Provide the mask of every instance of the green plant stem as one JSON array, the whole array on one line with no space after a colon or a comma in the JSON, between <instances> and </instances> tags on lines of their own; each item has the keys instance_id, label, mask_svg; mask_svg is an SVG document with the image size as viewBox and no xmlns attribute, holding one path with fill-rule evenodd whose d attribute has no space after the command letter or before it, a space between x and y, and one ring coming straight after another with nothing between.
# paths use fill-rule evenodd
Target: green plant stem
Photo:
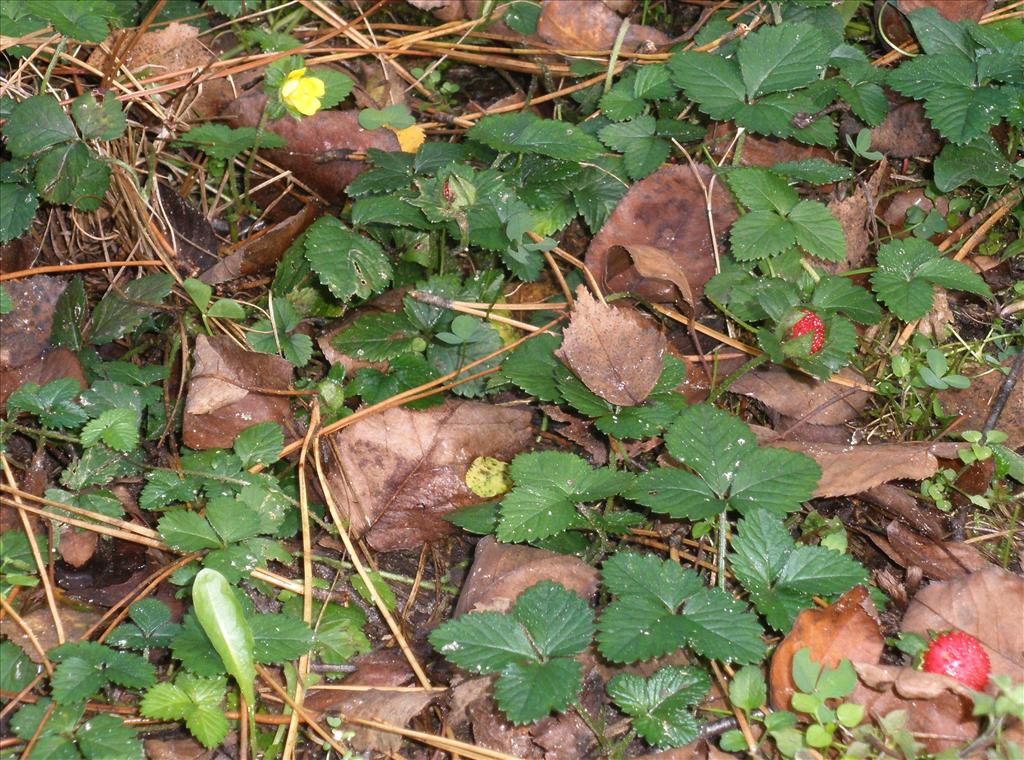
<instances>
[{"instance_id":1,"label":"green plant stem","mask_svg":"<svg viewBox=\"0 0 1024 760\"><path fill-rule=\"evenodd\" d=\"M250 190L251 176L263 133L269 120L269 99L263 109L257 126L252 148L251 149L244 169L242 181L243 189L241 196L238 196L239 204L238 214L241 218L241 198L247 198Z\"/></svg>"},{"instance_id":2,"label":"green plant stem","mask_svg":"<svg viewBox=\"0 0 1024 760\"><path fill-rule=\"evenodd\" d=\"M8 427L18 432L38 438L47 438L68 443L76 444L80 444L80 440L78 437L59 433L45 429L26 426L4 420L0 420L0 426L4 427Z\"/></svg>"},{"instance_id":3,"label":"green plant stem","mask_svg":"<svg viewBox=\"0 0 1024 760\"><path fill-rule=\"evenodd\" d=\"M40 83L39 90L40 94L44 93L48 85L49 80L56 65L60 57L67 45L67 37L62 37L58 43L48 64L45 72Z\"/></svg>"},{"instance_id":4,"label":"green plant stem","mask_svg":"<svg viewBox=\"0 0 1024 760\"><path fill-rule=\"evenodd\" d=\"M314 554L312 558L315 561L336 569L349 570L354 569L354 565L344 561L331 558L322 555ZM459 589L436 581L421 580L419 586L431 590L438 588L442 591L453 596L459 594ZM385 571L377 571L381 578L411 586L415 583L415 579L402 575ZM297 558L302 556L302 552L293 552L292 556Z\"/></svg>"},{"instance_id":5,"label":"green plant stem","mask_svg":"<svg viewBox=\"0 0 1024 760\"><path fill-rule=\"evenodd\" d=\"M624 40L630 24L628 19L623 19L613 44L610 55L608 67L602 92L606 93L611 89L618 60Z\"/></svg>"},{"instance_id":6,"label":"green plant stem","mask_svg":"<svg viewBox=\"0 0 1024 760\"><path fill-rule=\"evenodd\" d=\"M804 258L801 258L800 262L801 266L809 275L812 279L814 283L818 283L821 279L819 274L815 270L813 266Z\"/></svg>"},{"instance_id":7,"label":"green plant stem","mask_svg":"<svg viewBox=\"0 0 1024 760\"><path fill-rule=\"evenodd\" d=\"M749 360L737 370L725 378L714 390L708 399L708 403L713 403L737 380L745 374L754 369L768 360L768 356L765 352L754 357Z\"/></svg>"}]
</instances>

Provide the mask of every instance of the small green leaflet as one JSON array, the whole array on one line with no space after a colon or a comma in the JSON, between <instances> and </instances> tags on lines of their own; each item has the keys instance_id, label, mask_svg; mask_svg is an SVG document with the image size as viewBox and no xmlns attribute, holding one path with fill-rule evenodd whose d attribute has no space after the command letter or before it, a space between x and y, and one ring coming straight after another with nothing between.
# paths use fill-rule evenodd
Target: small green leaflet
<instances>
[{"instance_id":1,"label":"small green leaflet","mask_svg":"<svg viewBox=\"0 0 1024 760\"><path fill-rule=\"evenodd\" d=\"M170 292L174 282L173 276L164 272L141 277L128 283L121 291L113 290L107 292L93 311L88 342L97 346L109 343L123 336L140 325L147 315L153 312Z\"/></svg>"},{"instance_id":2,"label":"small green leaflet","mask_svg":"<svg viewBox=\"0 0 1024 760\"><path fill-rule=\"evenodd\" d=\"M1022 168L1008 161L991 136L986 134L962 145L946 144L933 164L935 186L943 193L953 190L971 181L975 181L986 186L993 187L1005 184L1014 177L1023 175Z\"/></svg>"},{"instance_id":3,"label":"small green leaflet","mask_svg":"<svg viewBox=\"0 0 1024 760\"><path fill-rule=\"evenodd\" d=\"M117 408L104 411L95 419L86 424L81 433L80 438L82 445L88 447L101 441L114 450L128 452L137 448L139 441L139 413L133 408Z\"/></svg>"},{"instance_id":4,"label":"small green leaflet","mask_svg":"<svg viewBox=\"0 0 1024 760\"><path fill-rule=\"evenodd\" d=\"M982 278L965 264L946 257L930 242L914 237L882 244L877 255L878 270L871 277L872 286L878 297L896 316L905 321L920 319L931 309L933 301L933 285L972 293L988 298L992 297L991 291Z\"/></svg>"},{"instance_id":5,"label":"small green leaflet","mask_svg":"<svg viewBox=\"0 0 1024 760\"><path fill-rule=\"evenodd\" d=\"M597 501L620 493L632 483L632 474L607 468L594 469L582 458L565 452L545 451L518 455L511 463L509 473L515 485L512 490L501 503L497 538L503 542L534 541L552 536L572 527L587 527L577 511L577 506L587 502Z\"/></svg>"},{"instance_id":6,"label":"small green leaflet","mask_svg":"<svg viewBox=\"0 0 1024 760\"><path fill-rule=\"evenodd\" d=\"M766 655L757 618L747 611L728 593L720 589L708 589L696 573L684 569L673 561L629 551L620 551L604 563L602 577L606 589L618 598L606 607L598 622L598 646L603 656L613 662L635 662L665 655L684 645L706 657L747 663L758 662Z\"/></svg>"},{"instance_id":7,"label":"small green leaflet","mask_svg":"<svg viewBox=\"0 0 1024 760\"><path fill-rule=\"evenodd\" d=\"M623 494L638 503L677 518L702 519L715 515L727 508L734 508L744 514L763 509L785 514L798 508L802 502L810 498L821 473L820 467L810 457L778 448L759 448L752 430L737 418L708 404L697 404L684 409L669 427L664 439L669 453L693 472L675 468L655 468L637 478L635 485Z\"/></svg>"},{"instance_id":8,"label":"small green leaflet","mask_svg":"<svg viewBox=\"0 0 1024 760\"><path fill-rule=\"evenodd\" d=\"M27 157L45 148L76 139L77 134L71 120L65 113L59 102L51 95L36 95L23 101L16 106L10 115L4 128L7 148L14 157Z\"/></svg>"},{"instance_id":9,"label":"small green leaflet","mask_svg":"<svg viewBox=\"0 0 1024 760\"><path fill-rule=\"evenodd\" d=\"M466 133L468 137L500 152L523 153L532 153L569 161L590 161L599 157L604 150L599 141L575 125L548 119L541 119L528 112L485 116Z\"/></svg>"},{"instance_id":10,"label":"small green leaflet","mask_svg":"<svg viewBox=\"0 0 1024 760\"><path fill-rule=\"evenodd\" d=\"M495 697L499 706L513 724L520 725L538 720L553 711L564 712L581 691L582 667L573 659L589 645L594 631L593 614L586 602L557 583L543 581L521 593L508 613L474 612L444 623L430 634L429 639L435 649L456 665L479 674L499 674L495 686Z\"/></svg>"},{"instance_id":11,"label":"small green leaflet","mask_svg":"<svg viewBox=\"0 0 1024 760\"><path fill-rule=\"evenodd\" d=\"M192 735L206 747L211 749L219 745L227 735L229 724L222 707L226 691L226 679L222 677L204 678L183 672L178 674L173 684L169 682L158 683L148 690L140 705L140 711L143 716L160 720L183 720Z\"/></svg>"},{"instance_id":12,"label":"small green leaflet","mask_svg":"<svg viewBox=\"0 0 1024 760\"><path fill-rule=\"evenodd\" d=\"M853 559L831 550L815 546L797 546L779 517L764 510L754 510L738 522L738 535L733 538L730 559L733 572L750 596L751 601L772 627L784 632L790 630L799 611L812 606L814 595L828 596L843 593L858 583L864 583L867 577L865 569Z\"/></svg>"},{"instance_id":13,"label":"small green leaflet","mask_svg":"<svg viewBox=\"0 0 1024 760\"><path fill-rule=\"evenodd\" d=\"M613 702L633 719L633 726L648 743L659 748L683 746L699 736L699 727L692 708L704 699L711 685L710 677L702 670L692 667L664 667L648 678L632 674L619 674L608 682L606 689Z\"/></svg>"},{"instance_id":14,"label":"small green leaflet","mask_svg":"<svg viewBox=\"0 0 1024 760\"><path fill-rule=\"evenodd\" d=\"M642 179L659 167L668 156L671 149L670 143L666 140L656 136L656 119L650 115L644 115L625 122L607 125L599 131L600 140L611 148L624 154L625 166L631 178Z\"/></svg>"},{"instance_id":15,"label":"small green leaflet","mask_svg":"<svg viewBox=\"0 0 1024 760\"><path fill-rule=\"evenodd\" d=\"M43 386L30 382L22 384L7 400L8 419L15 419L22 412L36 416L45 428L75 428L86 422L87 414L80 405L74 401L82 390L78 381L71 378L62 378L50 382Z\"/></svg>"},{"instance_id":16,"label":"small green leaflet","mask_svg":"<svg viewBox=\"0 0 1024 760\"><path fill-rule=\"evenodd\" d=\"M194 146L213 159L228 160L256 146L267 149L280 148L287 146L287 141L275 133L266 130L261 134L255 127L245 127L233 128L223 124L207 123L193 127L182 135L176 142L181 144Z\"/></svg>"},{"instance_id":17,"label":"small green leaflet","mask_svg":"<svg viewBox=\"0 0 1024 760\"><path fill-rule=\"evenodd\" d=\"M166 648L170 646L173 639L180 631L180 625L171 622L171 613L166 605L154 599L144 599L131 605L129 609L130 623L124 623L115 628L106 641L112 646L138 650L147 650L151 648Z\"/></svg>"},{"instance_id":18,"label":"small green leaflet","mask_svg":"<svg viewBox=\"0 0 1024 760\"><path fill-rule=\"evenodd\" d=\"M335 217L326 216L320 218L307 229L305 241L305 255L310 265L321 281L339 300L346 301L355 296L367 298L374 293L381 292L390 281L393 273L389 260L377 243L344 227Z\"/></svg>"},{"instance_id":19,"label":"small green leaflet","mask_svg":"<svg viewBox=\"0 0 1024 760\"><path fill-rule=\"evenodd\" d=\"M58 663L51 680L51 688L54 699L61 704L68 704L87 700L110 682L129 688L147 688L156 681L155 667L139 655L117 651L98 643L85 641L66 643L47 652L50 659Z\"/></svg>"},{"instance_id":20,"label":"small green leaflet","mask_svg":"<svg viewBox=\"0 0 1024 760\"><path fill-rule=\"evenodd\" d=\"M264 422L249 426L236 437L233 449L241 462L244 469L258 463L266 465L277 461L284 444L284 435L280 425L273 422Z\"/></svg>"}]
</instances>

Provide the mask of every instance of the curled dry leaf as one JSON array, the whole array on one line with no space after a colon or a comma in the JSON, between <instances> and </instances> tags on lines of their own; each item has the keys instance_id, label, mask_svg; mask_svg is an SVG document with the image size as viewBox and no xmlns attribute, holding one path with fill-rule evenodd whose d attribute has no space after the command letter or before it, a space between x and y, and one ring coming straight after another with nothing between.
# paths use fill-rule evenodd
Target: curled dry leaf
<instances>
[{"instance_id":1,"label":"curled dry leaf","mask_svg":"<svg viewBox=\"0 0 1024 760\"><path fill-rule=\"evenodd\" d=\"M943 145L939 135L931 126L920 101L910 100L890 94L890 110L881 124L871 130L870 150L880 152L891 158L931 157L937 154Z\"/></svg>"},{"instance_id":2,"label":"curled dry leaf","mask_svg":"<svg viewBox=\"0 0 1024 760\"><path fill-rule=\"evenodd\" d=\"M938 460L927 444L905 443L866 445L849 445L796 441L780 441L771 439L771 433L762 428L755 428L759 440L765 445L797 451L813 457L822 469L822 476L814 492L814 498L830 497L856 494L881 484L900 479L919 480L928 478L938 470Z\"/></svg>"},{"instance_id":3,"label":"curled dry leaf","mask_svg":"<svg viewBox=\"0 0 1024 760\"><path fill-rule=\"evenodd\" d=\"M905 522L922 535L931 539L938 539L945 533L941 520L935 515L935 510L927 507L908 491L892 485L882 484L859 493L859 497L879 507L887 514Z\"/></svg>"},{"instance_id":4,"label":"curled dry leaf","mask_svg":"<svg viewBox=\"0 0 1024 760\"><path fill-rule=\"evenodd\" d=\"M1024 608L1024 578L989 564L985 569L938 583L934 583L916 594L901 625L904 631L924 635L929 631L960 630L977 638L985 648L991 660L993 675L1007 675L1017 682L1024 680L1024 627L1021 623L1021 612Z\"/></svg>"},{"instance_id":5,"label":"curled dry leaf","mask_svg":"<svg viewBox=\"0 0 1024 760\"><path fill-rule=\"evenodd\" d=\"M565 330L562 345L555 353L580 379L589 389L610 403L622 406L634 406L643 402L653 389L662 371L667 341L655 326L644 323L644 319L636 312L597 301L584 286L580 286L568 326Z\"/></svg>"},{"instance_id":6,"label":"curled dry leaf","mask_svg":"<svg viewBox=\"0 0 1024 760\"><path fill-rule=\"evenodd\" d=\"M484 536L477 545L471 570L463 586L455 612L455 616L474 611L488 611L507 612L520 593L539 582L549 580L560 584L586 600L591 600L598 588L598 573L594 568L576 557L527 546L500 543L492 536Z\"/></svg>"},{"instance_id":7,"label":"curled dry leaf","mask_svg":"<svg viewBox=\"0 0 1024 760\"><path fill-rule=\"evenodd\" d=\"M700 165L696 176L688 165L663 167L631 187L591 242L586 255L586 264L608 292L629 292L652 302L671 302L677 298L677 286L663 278L645 278L622 249L615 256L615 246L629 249L639 245L650 246L666 253L675 263L677 271L683 273L696 300L702 297L704 285L715 273L715 251L702 182L711 191L711 215L719 245L738 215L730 195L721 180L712 182L713 174L708 167Z\"/></svg>"},{"instance_id":8,"label":"curled dry leaf","mask_svg":"<svg viewBox=\"0 0 1024 760\"><path fill-rule=\"evenodd\" d=\"M865 407L869 397L865 391L843 387L831 382L822 381L779 367L773 367L769 369L750 372L742 376L730 386L729 391L757 399L778 414L803 420L808 424L829 426L838 425L856 418ZM848 368L841 371L840 375L861 383L865 382L864 376Z\"/></svg>"},{"instance_id":9,"label":"curled dry leaf","mask_svg":"<svg viewBox=\"0 0 1024 760\"><path fill-rule=\"evenodd\" d=\"M810 146L798 141L761 136L746 132L738 164L742 166L752 166L771 167L778 163L811 159L833 160L833 153L820 146ZM718 161L726 157L727 151L735 148L736 127L732 121L711 123L705 139L713 157Z\"/></svg>"},{"instance_id":10,"label":"curled dry leaf","mask_svg":"<svg viewBox=\"0 0 1024 760\"><path fill-rule=\"evenodd\" d=\"M211 286L265 270L277 263L287 249L321 213L320 206L310 203L304 205L302 210L278 223L267 228L226 249L224 257L202 274L199 279Z\"/></svg>"},{"instance_id":11,"label":"curled dry leaf","mask_svg":"<svg viewBox=\"0 0 1024 760\"><path fill-rule=\"evenodd\" d=\"M536 32L545 42L562 49L601 51L610 50L624 20L601 0L547 0L543 5ZM670 39L666 34L652 27L636 25L629 25L621 48L632 52L647 41L659 46L668 43Z\"/></svg>"},{"instance_id":12,"label":"curled dry leaf","mask_svg":"<svg viewBox=\"0 0 1024 760\"><path fill-rule=\"evenodd\" d=\"M237 434L251 425L262 422L277 422L286 432L293 431L293 421L288 396L264 392L288 390L292 375L292 365L282 358L242 349L226 336L201 336L197 337L193 358L193 369L189 383L183 423L183 443L192 449L231 448Z\"/></svg>"},{"instance_id":13,"label":"curled dry leaf","mask_svg":"<svg viewBox=\"0 0 1024 760\"><path fill-rule=\"evenodd\" d=\"M400 146L394 133L387 129L365 130L358 124L358 111L324 110L300 120L287 116L268 123L267 128L288 142L287 148L260 151L270 162L292 172L296 177L330 203L340 203L344 198L344 190L355 177L368 167L367 162L347 160L348 153L374 148L386 151L398 151ZM259 122L267 98L263 93L253 92L231 103L222 114L231 127L255 127Z\"/></svg>"},{"instance_id":14,"label":"curled dry leaf","mask_svg":"<svg viewBox=\"0 0 1024 760\"><path fill-rule=\"evenodd\" d=\"M847 198L830 202L828 208L841 224L846 244L846 258L839 262L822 262L822 268L831 273L846 271L863 267L869 259L869 248L872 242L871 226L883 187L890 175L890 167L887 159L883 158L867 183L858 185L855 191Z\"/></svg>"},{"instance_id":15,"label":"curled dry leaf","mask_svg":"<svg viewBox=\"0 0 1024 760\"><path fill-rule=\"evenodd\" d=\"M886 540L882 543L876 542L883 551L895 562L904 568L919 567L926 577L935 580L945 580L985 569L990 566L989 561L976 549L971 545L955 541L933 541L918 534L893 520L886 528Z\"/></svg>"},{"instance_id":16,"label":"curled dry leaf","mask_svg":"<svg viewBox=\"0 0 1024 760\"><path fill-rule=\"evenodd\" d=\"M343 518L347 520L355 537L363 536L377 552L411 548L454 532L457 528L441 518L449 512L480 501L463 482L466 470L475 457L488 456L507 461L530 444L530 409L500 407L478 402L448 401L445 405L421 411L392 408L355 423L324 440L327 484Z\"/></svg>"},{"instance_id":17,"label":"curled dry leaf","mask_svg":"<svg viewBox=\"0 0 1024 760\"><path fill-rule=\"evenodd\" d=\"M170 227L168 238L176 254L178 269L186 277L194 277L217 263L218 259L216 253L220 245L212 225L200 211L173 189L162 183L158 184L159 202L165 218Z\"/></svg>"},{"instance_id":18,"label":"curled dry leaf","mask_svg":"<svg viewBox=\"0 0 1024 760\"><path fill-rule=\"evenodd\" d=\"M563 423L565 427L558 429L559 434L576 444L586 451L592 464L600 467L608 463L608 448L606 442L595 435L593 421L568 412L555 405L542 405L541 409L550 418L556 422Z\"/></svg>"},{"instance_id":19,"label":"curled dry leaf","mask_svg":"<svg viewBox=\"0 0 1024 760\"><path fill-rule=\"evenodd\" d=\"M692 290L685 273L674 259L665 252L655 247L641 244L637 244L630 246L615 246L610 255L617 255L617 248L622 248L628 253L636 270L642 277L657 280L664 280L675 286L677 294L673 300L679 306L686 304L692 312L696 305Z\"/></svg>"},{"instance_id":20,"label":"curled dry leaf","mask_svg":"<svg viewBox=\"0 0 1024 760\"><path fill-rule=\"evenodd\" d=\"M770 665L769 678L771 704L776 709L789 709L791 697L796 688L792 676L792 661L797 652L807 647L812 660L828 667L836 667L841 660L848 659L855 663L877 663L884 648L884 638L880 632L875 610L865 586L856 586L831 605L821 609L810 609L800 612L791 630L775 651Z\"/></svg>"},{"instance_id":21,"label":"curled dry leaf","mask_svg":"<svg viewBox=\"0 0 1024 760\"><path fill-rule=\"evenodd\" d=\"M93 531L77 529L67 525L62 525L60 529L60 535L57 547L60 556L67 564L75 568L82 567L91 559L97 548L99 534Z\"/></svg>"},{"instance_id":22,"label":"curled dry leaf","mask_svg":"<svg viewBox=\"0 0 1024 760\"><path fill-rule=\"evenodd\" d=\"M929 752L935 753L971 740L978 734L978 721L972 717L972 702L967 688L948 676L922 672L909 667L879 665L872 663L852 661L858 676L858 683L853 693L847 700L863 706L868 715L886 715L899 709L907 713L906 729L917 735Z\"/></svg>"}]
</instances>

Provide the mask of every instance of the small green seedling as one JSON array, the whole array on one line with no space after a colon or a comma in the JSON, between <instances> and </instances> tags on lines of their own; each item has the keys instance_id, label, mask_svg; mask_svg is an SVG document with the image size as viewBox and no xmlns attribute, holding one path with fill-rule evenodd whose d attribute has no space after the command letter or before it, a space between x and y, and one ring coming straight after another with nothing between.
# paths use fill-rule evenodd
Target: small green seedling
<instances>
[{"instance_id":1,"label":"small green seedling","mask_svg":"<svg viewBox=\"0 0 1024 760\"><path fill-rule=\"evenodd\" d=\"M212 302L212 287L198 279L190 278L183 282L183 287L186 292L199 311L206 331L210 334L209 318L234 320L242 320L246 317L244 308L239 302L232 299L219 299Z\"/></svg>"}]
</instances>

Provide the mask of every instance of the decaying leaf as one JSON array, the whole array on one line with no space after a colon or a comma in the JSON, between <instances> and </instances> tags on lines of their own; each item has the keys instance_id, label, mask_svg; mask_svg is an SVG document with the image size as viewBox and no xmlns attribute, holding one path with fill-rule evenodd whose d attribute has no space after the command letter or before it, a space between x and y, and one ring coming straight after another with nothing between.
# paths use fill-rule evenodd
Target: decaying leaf
<instances>
[{"instance_id":1,"label":"decaying leaf","mask_svg":"<svg viewBox=\"0 0 1024 760\"><path fill-rule=\"evenodd\" d=\"M934 474L938 468L938 461L928 444L910 443L847 445L799 441L771 440L771 434L764 435L762 429L756 429L759 440L766 445L784 448L806 454L814 458L822 469L822 476L814 493L814 497L830 497L857 494L877 485L899 479L922 480Z\"/></svg>"},{"instance_id":2,"label":"decaying leaf","mask_svg":"<svg viewBox=\"0 0 1024 760\"><path fill-rule=\"evenodd\" d=\"M558 48L582 50L609 50L614 43L623 19L600 0L560 0L556 2L544 2L537 27L537 33L545 41ZM623 44L623 50L633 51L648 40L655 45L666 44L670 40L666 34L652 27L631 25L626 32Z\"/></svg>"},{"instance_id":3,"label":"decaying leaf","mask_svg":"<svg viewBox=\"0 0 1024 760\"><path fill-rule=\"evenodd\" d=\"M1024 679L1024 625L1020 624L1020 614L1024 607L1024 578L991 565L982 570L930 585L917 593L908 609L902 625L903 631L926 635L928 631L961 630L975 637L982 643L989 655L994 675L1005 674L1018 682Z\"/></svg>"},{"instance_id":4,"label":"decaying leaf","mask_svg":"<svg viewBox=\"0 0 1024 760\"><path fill-rule=\"evenodd\" d=\"M548 417L556 422L564 424L557 432L579 446L588 453L591 464L598 466L604 466L608 460L608 448L606 442L594 434L594 428L593 421L568 412L555 405L542 405L541 408Z\"/></svg>"},{"instance_id":5,"label":"decaying leaf","mask_svg":"<svg viewBox=\"0 0 1024 760\"><path fill-rule=\"evenodd\" d=\"M889 111L882 123L871 131L870 150L881 152L891 158L911 158L916 156L929 157L937 154L942 146L941 137L932 127L926 116L921 102L893 96Z\"/></svg>"},{"instance_id":6,"label":"decaying leaf","mask_svg":"<svg viewBox=\"0 0 1024 760\"><path fill-rule=\"evenodd\" d=\"M22 619L27 627L36 637L45 652L60 644L49 607L44 605L22 615ZM72 641L77 640L99 620L101 616L98 612L77 609L69 606L59 606L58 610L66 638ZM36 663L42 662L37 651L22 628L12 620L10 616L0 619L0 634L22 649L31 660Z\"/></svg>"},{"instance_id":7,"label":"decaying leaf","mask_svg":"<svg viewBox=\"0 0 1024 760\"><path fill-rule=\"evenodd\" d=\"M921 569L926 577L935 580L945 580L985 569L991 565L979 551L971 545L955 541L934 541L919 535L894 520L886 528L886 546L879 545L893 561L905 568L913 566Z\"/></svg>"},{"instance_id":8,"label":"decaying leaf","mask_svg":"<svg viewBox=\"0 0 1024 760\"><path fill-rule=\"evenodd\" d=\"M178 268L184 277L194 277L208 268L215 265L218 260L216 254L220 244L212 225L200 211L173 189L163 184L158 184L159 202L164 216L170 227L167 236L176 254Z\"/></svg>"},{"instance_id":9,"label":"decaying leaf","mask_svg":"<svg viewBox=\"0 0 1024 760\"><path fill-rule=\"evenodd\" d=\"M316 204L305 204L302 210L278 223L248 237L225 251L225 256L201 275L200 279L211 286L243 276L260 272L273 266L301 233L320 215L321 210Z\"/></svg>"},{"instance_id":10,"label":"decaying leaf","mask_svg":"<svg viewBox=\"0 0 1024 760\"><path fill-rule=\"evenodd\" d=\"M266 128L288 141L287 148L260 151L269 161L292 172L298 180L306 184L329 202L340 203L345 197L344 190L355 177L369 166L365 162L346 159L349 153L374 148L386 151L399 151L399 143L393 132L385 128L365 130L358 124L358 111L323 110L300 120L287 116L269 123ZM259 92L253 92L231 103L222 113L231 127L255 127L259 123L267 96Z\"/></svg>"},{"instance_id":11,"label":"decaying leaf","mask_svg":"<svg viewBox=\"0 0 1024 760\"><path fill-rule=\"evenodd\" d=\"M674 300L679 307L684 303L692 310L696 308L693 293L685 273L674 259L665 252L655 247L639 244L626 247L616 246L618 248L622 247L630 256L637 271L642 277L670 282L676 287L678 294ZM617 251L613 250L612 255L616 255Z\"/></svg>"},{"instance_id":12,"label":"decaying leaf","mask_svg":"<svg viewBox=\"0 0 1024 760\"><path fill-rule=\"evenodd\" d=\"M868 260L872 240L870 224L874 217L883 187L889 177L890 169L887 159L883 158L867 182L858 186L851 195L843 199L830 202L828 208L841 224L846 244L846 258L840 262L823 262L822 268L832 273L861 268Z\"/></svg>"},{"instance_id":13,"label":"decaying leaf","mask_svg":"<svg viewBox=\"0 0 1024 760\"><path fill-rule=\"evenodd\" d=\"M79 568L91 559L96 550L99 537L98 533L86 530L77 530L69 526L61 526L59 542L57 546L58 551L64 561L72 567Z\"/></svg>"},{"instance_id":14,"label":"decaying leaf","mask_svg":"<svg viewBox=\"0 0 1024 760\"><path fill-rule=\"evenodd\" d=\"M945 413L961 417L958 430L981 430L986 421L994 398L1003 384L1005 377L1000 371L989 371L971 378L970 388L961 390L951 389L940 391L937 395ZM995 428L1007 434L1006 446L1015 449L1024 444L1024 382L1017 382L1009 396ZM1009 367L1013 361L1008 359L1004 366Z\"/></svg>"},{"instance_id":15,"label":"decaying leaf","mask_svg":"<svg viewBox=\"0 0 1024 760\"><path fill-rule=\"evenodd\" d=\"M507 461L530 444L530 409L500 407L478 402L449 401L444 405L419 412L397 407L368 417L330 436L324 443L328 483L334 500L356 536L363 536L375 550L386 551L414 547L449 534L457 529L441 517L455 509L481 501L464 484L465 471L475 458L486 455Z\"/></svg>"},{"instance_id":16,"label":"decaying leaf","mask_svg":"<svg viewBox=\"0 0 1024 760\"><path fill-rule=\"evenodd\" d=\"M794 372L781 367L773 367L768 369L749 372L735 381L728 389L732 392L755 398L777 413L788 417L801 419L808 424L829 426L838 425L856 418L865 407L869 397L866 392L841 386L830 382L817 380L801 373ZM866 380L858 373L848 368L841 371L840 375L861 383Z\"/></svg>"},{"instance_id":17,"label":"decaying leaf","mask_svg":"<svg viewBox=\"0 0 1024 760\"><path fill-rule=\"evenodd\" d=\"M803 610L797 617L792 629L776 650L771 660L769 681L772 706L776 709L789 709L791 697L796 688L792 676L792 661L797 652L807 647L812 660L828 667L834 667L845 658L857 663L877 663L885 646L884 638L880 631L874 607L864 586L856 586L827 608Z\"/></svg>"},{"instance_id":18,"label":"decaying leaf","mask_svg":"<svg viewBox=\"0 0 1024 760\"><path fill-rule=\"evenodd\" d=\"M477 545L471 570L463 586L454 615L486 610L506 613L521 592L541 581L548 580L558 583L587 600L592 598L598 587L598 573L593 567L575 557L528 546L498 543L493 536L484 536Z\"/></svg>"},{"instance_id":19,"label":"decaying leaf","mask_svg":"<svg viewBox=\"0 0 1024 760\"><path fill-rule=\"evenodd\" d=\"M712 181L713 173L708 167L701 165L696 176L689 166L676 165L662 168L632 186L591 242L586 255L586 264L609 292L629 292L652 302L671 302L677 298L677 286L663 278L647 278L642 276L624 250L615 250L616 245L628 249L642 244L664 251L675 263L678 270L684 274L696 300L702 296L704 284L715 274L715 255L706 201L701 183L711 189L711 212L716 236L721 244L729 227L737 217L736 207L722 181Z\"/></svg>"},{"instance_id":20,"label":"decaying leaf","mask_svg":"<svg viewBox=\"0 0 1024 760\"><path fill-rule=\"evenodd\" d=\"M192 449L231 448L238 433L250 426L260 422L277 422L287 431L292 430L293 422L288 396L263 392L287 390L291 384L292 365L279 357L242 349L228 337L199 335L197 339L193 356L194 365L189 384L183 424L183 442Z\"/></svg>"},{"instance_id":21,"label":"decaying leaf","mask_svg":"<svg viewBox=\"0 0 1024 760\"><path fill-rule=\"evenodd\" d=\"M778 163L811 159L833 160L833 153L820 146L810 146L795 140L785 140L773 137L757 135L747 132L744 137L742 149L739 155L738 165L771 167ZM713 157L719 161L729 155L736 146L736 127L732 121L713 122L709 127L705 140Z\"/></svg>"},{"instance_id":22,"label":"decaying leaf","mask_svg":"<svg viewBox=\"0 0 1024 760\"><path fill-rule=\"evenodd\" d=\"M899 9L906 13L925 8L935 8L940 15L951 21L960 21L964 20L979 21L984 14L991 11L995 0L898 0Z\"/></svg>"},{"instance_id":23,"label":"decaying leaf","mask_svg":"<svg viewBox=\"0 0 1024 760\"><path fill-rule=\"evenodd\" d=\"M580 286L561 348L555 354L572 370L589 389L609 402L621 406L634 406L643 402L654 387L662 371L667 341L654 325L645 325L639 314L597 301L584 286Z\"/></svg>"}]
</instances>

